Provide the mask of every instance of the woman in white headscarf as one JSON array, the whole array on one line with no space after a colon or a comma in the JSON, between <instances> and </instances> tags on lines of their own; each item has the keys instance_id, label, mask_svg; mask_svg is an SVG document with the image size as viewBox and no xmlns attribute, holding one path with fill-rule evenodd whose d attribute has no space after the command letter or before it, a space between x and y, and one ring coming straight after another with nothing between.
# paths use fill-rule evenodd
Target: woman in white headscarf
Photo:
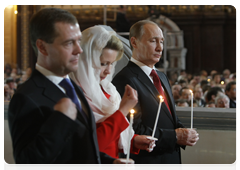
<instances>
[{"instance_id":1,"label":"woman in white headscarf","mask_svg":"<svg viewBox=\"0 0 240 170\"><path fill-rule=\"evenodd\" d=\"M123 46L121 41L115 36L117 34L113 31L108 31L100 26L94 26L83 31L82 34L81 46L83 51L79 58L78 67L77 71L69 75L83 90L86 97L93 111L97 127L97 133L99 148L99 150L115 158L118 158L118 152L123 151L126 155L127 151L127 146L129 135L132 139L131 144L131 153L137 154L141 148L150 152L154 146L154 141L147 139L147 136L141 135L134 135L133 127L129 127L129 123L126 117L130 109L136 105L137 101L137 92L128 85L125 88L125 93L122 99L116 89L111 83L112 77L116 63L122 56L123 52ZM148 148L150 144L152 148Z\"/></svg>"}]
</instances>

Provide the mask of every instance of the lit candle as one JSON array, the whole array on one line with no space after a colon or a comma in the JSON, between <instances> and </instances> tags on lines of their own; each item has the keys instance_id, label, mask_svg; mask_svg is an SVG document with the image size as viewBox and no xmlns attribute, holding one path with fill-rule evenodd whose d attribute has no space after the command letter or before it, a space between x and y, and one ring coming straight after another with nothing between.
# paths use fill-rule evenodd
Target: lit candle
<instances>
[{"instance_id":1,"label":"lit candle","mask_svg":"<svg viewBox=\"0 0 240 170\"><path fill-rule=\"evenodd\" d=\"M210 82L210 79L207 79L208 82Z\"/></svg>"},{"instance_id":2,"label":"lit candle","mask_svg":"<svg viewBox=\"0 0 240 170\"><path fill-rule=\"evenodd\" d=\"M221 85L224 85L224 81L221 81Z\"/></svg>"},{"instance_id":3,"label":"lit candle","mask_svg":"<svg viewBox=\"0 0 240 170\"><path fill-rule=\"evenodd\" d=\"M192 90L190 90L191 94L191 130L193 127L193 94Z\"/></svg>"},{"instance_id":4,"label":"lit candle","mask_svg":"<svg viewBox=\"0 0 240 170\"><path fill-rule=\"evenodd\" d=\"M164 100L162 96L160 96L159 106L158 109L155 121L154 128L152 134L152 138L154 138L155 133L158 120L160 114L160 110L162 103Z\"/></svg>"},{"instance_id":5,"label":"lit candle","mask_svg":"<svg viewBox=\"0 0 240 170\"><path fill-rule=\"evenodd\" d=\"M127 156L127 164L129 161L130 152L131 138L131 134L130 136L131 132L131 129L133 128L131 128L133 123L134 113L135 113L134 109L131 109L130 112L130 118L129 133L128 145Z\"/></svg>"}]
</instances>

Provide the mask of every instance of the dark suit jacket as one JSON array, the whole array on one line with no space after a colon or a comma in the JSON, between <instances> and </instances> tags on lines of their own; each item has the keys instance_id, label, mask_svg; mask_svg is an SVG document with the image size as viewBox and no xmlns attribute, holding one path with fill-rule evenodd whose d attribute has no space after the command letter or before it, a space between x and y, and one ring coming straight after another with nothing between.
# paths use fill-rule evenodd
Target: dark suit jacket
<instances>
[{"instance_id":1,"label":"dark suit jacket","mask_svg":"<svg viewBox=\"0 0 240 170\"><path fill-rule=\"evenodd\" d=\"M133 127L136 134L147 135L152 135L152 131L154 126L159 103L159 94L153 83L151 81L146 74L142 71L140 67L130 61L126 67L124 68L114 77L113 82L120 94L123 95L125 85L128 84L136 90L138 94L138 103L134 108L136 112L134 115L134 123ZM168 164L177 163L181 163L180 152L180 146L176 144L176 134L175 129L183 126L176 115L174 101L171 91L171 88L166 75L158 71L157 72L161 81L162 85L166 91L165 95L167 98L169 106L171 110L172 116L169 112L165 103L162 104L156 131L155 136L158 140L154 149L151 153L141 150L138 155L131 155L131 158L135 160L135 163L148 163L155 164L164 163Z\"/></svg>"},{"instance_id":2,"label":"dark suit jacket","mask_svg":"<svg viewBox=\"0 0 240 170\"><path fill-rule=\"evenodd\" d=\"M230 98L229 108L236 108L236 103L232 100Z\"/></svg>"},{"instance_id":3,"label":"dark suit jacket","mask_svg":"<svg viewBox=\"0 0 240 170\"><path fill-rule=\"evenodd\" d=\"M85 163L89 164L108 163L112 163L114 159L102 153L99 153L96 131L96 124L91 110L80 88L73 82L72 82L79 97L87 107L89 118L89 122L85 121L79 112L75 121L74 121L60 112L53 110L53 106L62 98L66 96L60 89L43 75L39 71L35 70L29 80L28 80L21 86L12 99L9 106L8 118L10 131L12 139L14 156L15 162L23 164L27 163L48 164L46 163L55 164L72 164L79 163L77 164Z\"/></svg>"},{"instance_id":4,"label":"dark suit jacket","mask_svg":"<svg viewBox=\"0 0 240 170\"><path fill-rule=\"evenodd\" d=\"M125 14L120 12L117 13L116 24L117 32L129 32L130 28L130 23L127 19Z\"/></svg>"}]
</instances>

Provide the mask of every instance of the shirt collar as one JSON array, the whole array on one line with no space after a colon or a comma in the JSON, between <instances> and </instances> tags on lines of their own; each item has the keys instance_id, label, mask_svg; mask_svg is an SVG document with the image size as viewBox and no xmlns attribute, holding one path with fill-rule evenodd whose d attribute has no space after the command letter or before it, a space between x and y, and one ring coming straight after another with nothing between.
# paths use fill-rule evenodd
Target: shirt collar
<instances>
[{"instance_id":1,"label":"shirt collar","mask_svg":"<svg viewBox=\"0 0 240 170\"><path fill-rule=\"evenodd\" d=\"M152 70L153 69L143 63L137 60L132 57L131 57L130 61L131 61L140 67L145 73L145 74L149 76ZM154 65L153 68L155 70L156 70Z\"/></svg>"},{"instance_id":2,"label":"shirt collar","mask_svg":"<svg viewBox=\"0 0 240 170\"><path fill-rule=\"evenodd\" d=\"M61 77L57 76L57 75L43 67L36 63L36 70L37 70L45 76L52 82L56 85L59 86L59 83L65 78ZM67 78L69 79L69 77L67 74L66 77Z\"/></svg>"}]
</instances>

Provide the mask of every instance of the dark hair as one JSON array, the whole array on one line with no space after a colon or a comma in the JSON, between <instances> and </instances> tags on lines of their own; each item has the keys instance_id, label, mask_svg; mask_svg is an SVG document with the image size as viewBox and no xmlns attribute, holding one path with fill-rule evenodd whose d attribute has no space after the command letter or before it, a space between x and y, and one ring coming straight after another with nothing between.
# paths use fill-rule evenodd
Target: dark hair
<instances>
[{"instance_id":1,"label":"dark hair","mask_svg":"<svg viewBox=\"0 0 240 170\"><path fill-rule=\"evenodd\" d=\"M6 79L6 83L8 84L9 83L14 82L13 78L11 77L10 77Z\"/></svg>"},{"instance_id":2,"label":"dark hair","mask_svg":"<svg viewBox=\"0 0 240 170\"><path fill-rule=\"evenodd\" d=\"M212 79L216 78L215 77L215 76L220 75L221 77L221 74L217 72L218 73L216 73L212 75Z\"/></svg>"},{"instance_id":3,"label":"dark hair","mask_svg":"<svg viewBox=\"0 0 240 170\"><path fill-rule=\"evenodd\" d=\"M152 24L158 26L157 24L149 20L143 20L139 21L132 25L131 29L130 27L129 38L129 43L132 51L133 49L133 48L131 44L131 37L135 37L137 39L141 40L141 38L144 33L144 25L148 24Z\"/></svg>"},{"instance_id":4,"label":"dark hair","mask_svg":"<svg viewBox=\"0 0 240 170\"><path fill-rule=\"evenodd\" d=\"M211 87L209 84L206 84L202 86L203 93L204 93L212 88Z\"/></svg>"},{"instance_id":5,"label":"dark hair","mask_svg":"<svg viewBox=\"0 0 240 170\"><path fill-rule=\"evenodd\" d=\"M230 91L232 85L236 85L236 82L234 81L229 82L226 86L225 91Z\"/></svg>"},{"instance_id":6,"label":"dark hair","mask_svg":"<svg viewBox=\"0 0 240 170\"><path fill-rule=\"evenodd\" d=\"M42 9L33 15L30 21L30 29L29 27L30 34L30 38L31 44L37 56L37 51L36 43L37 39L40 39L48 43L53 43L54 39L58 36L58 34L55 29L55 23L60 22L68 23L73 25L77 23L78 23L77 19L69 12L68 11L56 8L46 8Z\"/></svg>"},{"instance_id":7,"label":"dark hair","mask_svg":"<svg viewBox=\"0 0 240 170\"><path fill-rule=\"evenodd\" d=\"M200 86L203 88L204 85L209 85L209 82L207 80L203 80L200 82Z\"/></svg>"},{"instance_id":8,"label":"dark hair","mask_svg":"<svg viewBox=\"0 0 240 170\"><path fill-rule=\"evenodd\" d=\"M178 84L187 83L187 81L186 80L180 79L178 82Z\"/></svg>"},{"instance_id":9,"label":"dark hair","mask_svg":"<svg viewBox=\"0 0 240 170\"><path fill-rule=\"evenodd\" d=\"M201 74L199 72L195 72L193 75L193 77L196 76L200 76Z\"/></svg>"},{"instance_id":10,"label":"dark hair","mask_svg":"<svg viewBox=\"0 0 240 170\"><path fill-rule=\"evenodd\" d=\"M211 99L211 97L212 95L217 96L218 92L223 92L221 88L216 86L214 87L212 87L207 93L206 98L209 102Z\"/></svg>"}]
</instances>

